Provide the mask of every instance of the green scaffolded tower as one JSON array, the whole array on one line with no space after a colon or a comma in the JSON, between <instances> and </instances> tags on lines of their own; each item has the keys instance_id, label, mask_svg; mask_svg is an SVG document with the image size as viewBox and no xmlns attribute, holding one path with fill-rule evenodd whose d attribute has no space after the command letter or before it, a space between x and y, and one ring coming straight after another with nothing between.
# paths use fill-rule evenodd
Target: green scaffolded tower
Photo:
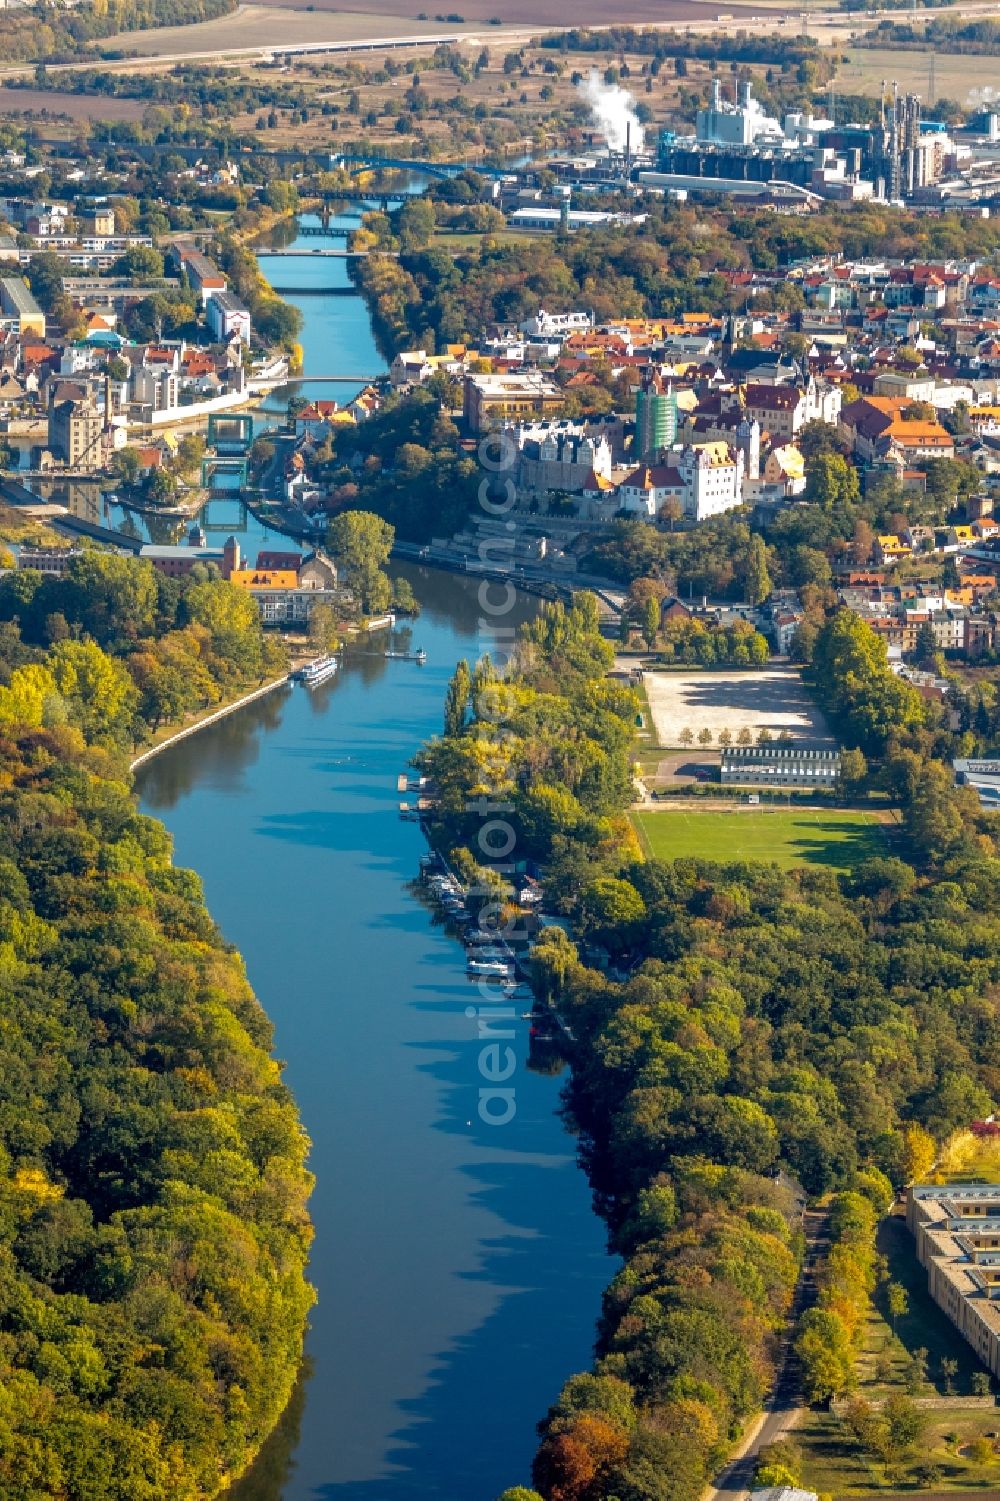
<instances>
[{"instance_id":1,"label":"green scaffolded tower","mask_svg":"<svg viewBox=\"0 0 1000 1501\"><path fill-rule=\"evenodd\" d=\"M654 460L662 450L671 447L676 440L678 411L676 397L669 382L665 381L655 370L650 369L645 375L636 399L636 426L635 457L641 461Z\"/></svg>"}]
</instances>

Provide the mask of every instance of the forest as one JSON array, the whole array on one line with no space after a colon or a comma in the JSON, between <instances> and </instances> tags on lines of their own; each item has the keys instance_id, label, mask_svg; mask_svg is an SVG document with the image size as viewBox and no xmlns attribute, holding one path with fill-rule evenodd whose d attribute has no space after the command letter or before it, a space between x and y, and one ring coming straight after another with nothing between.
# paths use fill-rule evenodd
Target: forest
<instances>
[{"instance_id":1,"label":"forest","mask_svg":"<svg viewBox=\"0 0 1000 1501\"><path fill-rule=\"evenodd\" d=\"M64 579L28 569L11 572L0 581L0 722L45 727L68 721L90 740L127 750L165 723L218 702L279 672L286 663L282 646L263 632L255 599L196 565L188 579L169 579L147 562L87 548L71 559Z\"/></svg>"},{"instance_id":2,"label":"forest","mask_svg":"<svg viewBox=\"0 0 1000 1501\"><path fill-rule=\"evenodd\" d=\"M606 676L611 646L597 632L596 604L579 594L570 609L549 605L524 631L504 676L487 661L457 670L448 693L444 732L418 759L440 791L435 834L460 868L476 868L477 799L507 806L517 854L543 866L547 907L569 921L544 930L533 951L535 990L570 1026L568 1109L580 1132L583 1156L623 1268L606 1294L594 1370L570 1378L543 1425L531 1492L516 1488L507 1496L555 1501L695 1501L768 1389L803 1250L796 1196L837 1195L829 1216L844 1249L822 1275L830 1289L797 1336L817 1395L838 1394L851 1384L859 1317L871 1290L870 1227L901 1184L930 1165L937 1142L991 1108L1000 1088L1000 952L992 936L993 893L1000 871L995 822L953 779L943 760L953 743L939 711L889 672L884 644L849 610L826 612L814 642L812 686L849 748L899 801L903 833L892 854L866 860L848 876L813 867L785 872L767 864L642 860L627 821L633 694Z\"/></svg>"},{"instance_id":3,"label":"forest","mask_svg":"<svg viewBox=\"0 0 1000 1501\"><path fill-rule=\"evenodd\" d=\"M223 942L205 907L198 877L172 865L170 840L160 823L138 814L127 776L128 751L149 726L262 675L270 657L252 603L219 579L196 578L180 588L143 563L93 552L74 560L63 581L21 571L3 580L0 637L0 985L5 1003L0 1062L0 1490L9 1501L160 1501L212 1497L247 1466L287 1403L296 1378L312 1293L304 1274L310 1239L306 1137L271 1050L271 1029L248 985L240 958Z\"/></svg>"},{"instance_id":4,"label":"forest","mask_svg":"<svg viewBox=\"0 0 1000 1501\"><path fill-rule=\"evenodd\" d=\"M474 346L487 324L518 322L535 314L540 306L555 309L581 307L592 310L598 323L628 317L676 315L694 310L716 313L729 311L734 297L723 272L778 269L806 257L834 254L939 259L954 257L989 258L1000 246L998 221L943 214L932 218L872 204L825 205L808 219L698 204L656 206L644 224L520 242L502 242L488 236L458 256L430 242L435 219L421 226L422 243L411 236L398 260L376 254L351 262L351 273L368 301L385 353L418 346L432 353L455 341ZM413 209L383 223L387 244L397 224L405 228ZM433 192L421 202L434 205ZM468 183L469 202L476 190Z\"/></svg>"}]
</instances>

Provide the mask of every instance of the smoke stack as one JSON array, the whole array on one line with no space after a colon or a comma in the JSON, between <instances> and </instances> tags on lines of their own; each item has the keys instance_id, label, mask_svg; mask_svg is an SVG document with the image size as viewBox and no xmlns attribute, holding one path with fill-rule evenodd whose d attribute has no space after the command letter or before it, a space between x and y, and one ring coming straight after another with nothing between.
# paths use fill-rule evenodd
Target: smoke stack
<instances>
[{"instance_id":1,"label":"smoke stack","mask_svg":"<svg viewBox=\"0 0 1000 1501\"><path fill-rule=\"evenodd\" d=\"M625 151L625 166L626 174L629 172L631 163L631 120L626 120Z\"/></svg>"},{"instance_id":2,"label":"smoke stack","mask_svg":"<svg viewBox=\"0 0 1000 1501\"><path fill-rule=\"evenodd\" d=\"M716 112L720 111L721 99L720 81L716 78L712 80L711 103L711 107Z\"/></svg>"},{"instance_id":3,"label":"smoke stack","mask_svg":"<svg viewBox=\"0 0 1000 1501\"><path fill-rule=\"evenodd\" d=\"M740 82L739 89L739 104L742 109L748 110L751 103L751 94L752 84L750 79Z\"/></svg>"}]
</instances>

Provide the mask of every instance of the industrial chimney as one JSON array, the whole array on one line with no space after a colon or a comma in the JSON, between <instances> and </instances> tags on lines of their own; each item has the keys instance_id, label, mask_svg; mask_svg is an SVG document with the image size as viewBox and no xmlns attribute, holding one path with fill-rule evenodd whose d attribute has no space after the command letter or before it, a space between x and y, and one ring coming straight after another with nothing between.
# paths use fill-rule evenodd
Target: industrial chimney
<instances>
[{"instance_id":1,"label":"industrial chimney","mask_svg":"<svg viewBox=\"0 0 1000 1501\"><path fill-rule=\"evenodd\" d=\"M626 177L629 174L631 165L631 121L629 118L626 122L625 151L624 162Z\"/></svg>"}]
</instances>

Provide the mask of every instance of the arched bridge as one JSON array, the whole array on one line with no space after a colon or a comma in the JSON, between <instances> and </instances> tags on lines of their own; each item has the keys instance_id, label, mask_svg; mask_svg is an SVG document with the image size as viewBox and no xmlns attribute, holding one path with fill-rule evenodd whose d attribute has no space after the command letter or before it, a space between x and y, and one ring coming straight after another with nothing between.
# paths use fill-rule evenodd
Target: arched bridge
<instances>
[{"instance_id":1,"label":"arched bridge","mask_svg":"<svg viewBox=\"0 0 1000 1501\"><path fill-rule=\"evenodd\" d=\"M466 170L472 170L482 176L498 179L508 174L504 169L477 163L435 162L409 159L345 154L333 154L330 159L330 169L343 168L354 175L364 171L397 170L417 172L441 179L449 179Z\"/></svg>"}]
</instances>

